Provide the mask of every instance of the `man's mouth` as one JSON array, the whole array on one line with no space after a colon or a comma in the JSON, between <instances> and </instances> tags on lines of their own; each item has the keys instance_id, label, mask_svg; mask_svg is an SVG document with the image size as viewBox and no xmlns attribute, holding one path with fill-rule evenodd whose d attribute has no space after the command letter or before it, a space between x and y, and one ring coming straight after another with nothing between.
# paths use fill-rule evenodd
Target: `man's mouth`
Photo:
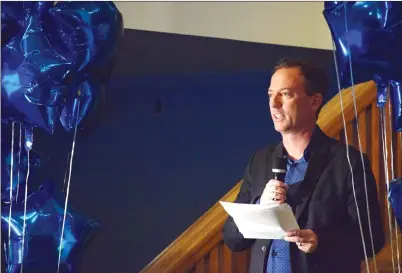
<instances>
[{"instance_id":1,"label":"man's mouth","mask_svg":"<svg viewBox=\"0 0 402 273\"><path fill-rule=\"evenodd\" d=\"M285 115L281 114L274 114L273 116L275 121L280 121L284 119L285 117Z\"/></svg>"}]
</instances>

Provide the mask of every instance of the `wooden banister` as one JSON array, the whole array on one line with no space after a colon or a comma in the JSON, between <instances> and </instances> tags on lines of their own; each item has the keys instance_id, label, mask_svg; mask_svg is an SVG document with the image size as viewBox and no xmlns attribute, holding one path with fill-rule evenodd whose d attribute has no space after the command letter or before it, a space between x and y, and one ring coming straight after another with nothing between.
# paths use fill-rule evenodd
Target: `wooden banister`
<instances>
[{"instance_id":1,"label":"wooden banister","mask_svg":"<svg viewBox=\"0 0 402 273\"><path fill-rule=\"evenodd\" d=\"M227 214L218 202L175 240L165 249L149 264L140 273L170 273L189 272L194 265L201 259L212 251L222 241L222 227L227 218ZM342 101L346 124L355 118L355 113L352 89L349 88L344 90L338 95L331 99L322 109L317 123L326 134L332 137L338 137L340 132L343 128L343 119L342 110L340 106ZM376 98L376 84L372 81L371 81L354 86L357 113L359 114L374 103ZM233 202L239 192L241 180L220 200L224 201Z\"/></svg>"},{"instance_id":2,"label":"wooden banister","mask_svg":"<svg viewBox=\"0 0 402 273\"><path fill-rule=\"evenodd\" d=\"M340 132L344 125L341 105L343 105L343 110L345 118L345 122L347 123L355 118L355 112L352 88L349 88L342 91L328 102L322 109L317 122L320 127L328 136L335 137ZM354 93L357 111L357 114L359 114L376 100L376 84L372 81L371 81L354 86Z\"/></svg>"},{"instance_id":3,"label":"wooden banister","mask_svg":"<svg viewBox=\"0 0 402 273\"><path fill-rule=\"evenodd\" d=\"M172 243L165 249L146 267L140 273L161 272L168 273L179 272L177 271L184 272L186 268L189 268L206 254L210 252L213 247L222 239L221 232L222 227L227 218L227 214L219 203L218 202L184 232ZM221 200L232 202L234 201L240 188L240 182L226 194L224 196Z\"/></svg>"}]
</instances>

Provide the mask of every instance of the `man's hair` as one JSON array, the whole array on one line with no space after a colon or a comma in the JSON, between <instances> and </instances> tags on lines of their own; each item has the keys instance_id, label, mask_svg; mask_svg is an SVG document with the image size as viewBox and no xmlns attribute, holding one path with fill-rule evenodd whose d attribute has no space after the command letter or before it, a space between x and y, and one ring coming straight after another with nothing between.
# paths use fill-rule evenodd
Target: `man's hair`
<instances>
[{"instance_id":1,"label":"man's hair","mask_svg":"<svg viewBox=\"0 0 402 273\"><path fill-rule=\"evenodd\" d=\"M329 85L328 76L325 70L307 61L298 59L289 59L285 58L278 61L274 69L274 72L282 68L298 68L303 76L306 84L305 88L307 95L311 96L317 93L322 94L323 99L327 91ZM317 118L320 111L323 105L321 105L317 112Z\"/></svg>"}]
</instances>

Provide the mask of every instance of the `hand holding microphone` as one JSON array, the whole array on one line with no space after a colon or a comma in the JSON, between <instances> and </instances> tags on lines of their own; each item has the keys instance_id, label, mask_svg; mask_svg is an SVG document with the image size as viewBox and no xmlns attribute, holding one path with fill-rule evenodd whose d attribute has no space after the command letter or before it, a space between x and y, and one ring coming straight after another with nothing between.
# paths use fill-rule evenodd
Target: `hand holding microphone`
<instances>
[{"instance_id":1,"label":"hand holding microphone","mask_svg":"<svg viewBox=\"0 0 402 273\"><path fill-rule=\"evenodd\" d=\"M286 202L286 196L288 188L288 186L279 180L271 179L266 185L260 200L260 204L282 204Z\"/></svg>"},{"instance_id":2,"label":"hand holding microphone","mask_svg":"<svg viewBox=\"0 0 402 273\"><path fill-rule=\"evenodd\" d=\"M294 194L292 199L292 192L289 196L290 201L286 198L289 190L289 186L284 183L287 167L286 169L287 162L286 158L275 158L272 168L273 179L269 180L264 190L260 199L260 204L282 204L286 202L290 204L295 203ZM306 253L311 253L315 251L317 247L318 243L318 239L317 235L313 230L309 229L303 229L301 230L297 230L289 231L284 238L285 241L291 242L295 242L300 250Z\"/></svg>"},{"instance_id":3,"label":"hand holding microphone","mask_svg":"<svg viewBox=\"0 0 402 273\"><path fill-rule=\"evenodd\" d=\"M260 199L260 204L282 204L286 202L287 191L289 187L283 182L285 178L287 168L286 167L286 158L280 158L276 157L273 163L272 169L273 179L269 180L264 190Z\"/></svg>"}]
</instances>

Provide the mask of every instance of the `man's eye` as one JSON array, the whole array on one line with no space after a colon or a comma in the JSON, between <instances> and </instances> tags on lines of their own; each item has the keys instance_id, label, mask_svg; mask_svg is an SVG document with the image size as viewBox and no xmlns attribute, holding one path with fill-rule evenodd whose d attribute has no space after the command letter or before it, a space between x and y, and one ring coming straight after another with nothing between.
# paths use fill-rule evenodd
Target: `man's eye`
<instances>
[{"instance_id":1,"label":"man's eye","mask_svg":"<svg viewBox=\"0 0 402 273\"><path fill-rule=\"evenodd\" d=\"M282 92L282 95L286 97L290 96L290 93L288 92Z\"/></svg>"}]
</instances>

